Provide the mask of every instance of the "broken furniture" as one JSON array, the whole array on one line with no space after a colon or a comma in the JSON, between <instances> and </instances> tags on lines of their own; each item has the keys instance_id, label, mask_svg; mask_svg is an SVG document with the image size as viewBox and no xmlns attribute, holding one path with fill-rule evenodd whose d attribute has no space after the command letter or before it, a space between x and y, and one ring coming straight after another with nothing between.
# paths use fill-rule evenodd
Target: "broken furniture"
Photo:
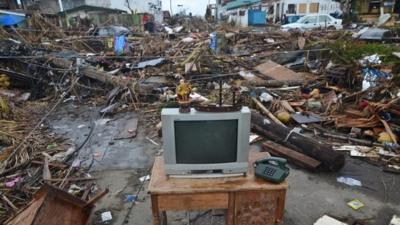
<instances>
[{"instance_id":1,"label":"broken furniture","mask_svg":"<svg viewBox=\"0 0 400 225\"><path fill-rule=\"evenodd\" d=\"M151 196L153 219L153 225L167 225L167 220L166 211L198 210L211 209L227 209L226 220L226 224L231 225L270 225L283 224L283 219L285 199L286 192L288 185L286 181L279 184L274 184L255 177L253 163L257 160L267 157L270 154L263 152L256 152L250 151L249 160L249 164L247 176L223 178L197 179L186 179L168 178L165 172L165 165L162 157L156 157L153 168L150 183L148 189Z\"/></svg>"},{"instance_id":2,"label":"broken furniture","mask_svg":"<svg viewBox=\"0 0 400 225\"><path fill-rule=\"evenodd\" d=\"M4 224L9 225L44 225L42 224L51 225L87 225L89 221L89 217L94 206L94 202L104 195L107 192L104 192L88 202L84 201L69 194L68 193L49 185L44 185L35 195L33 200L28 207Z\"/></svg>"}]
</instances>

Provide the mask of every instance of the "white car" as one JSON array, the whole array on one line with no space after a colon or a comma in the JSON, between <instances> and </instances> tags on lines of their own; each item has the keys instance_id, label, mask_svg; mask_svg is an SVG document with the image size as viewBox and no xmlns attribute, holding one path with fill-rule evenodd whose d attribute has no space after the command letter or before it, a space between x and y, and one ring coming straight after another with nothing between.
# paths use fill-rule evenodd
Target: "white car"
<instances>
[{"instance_id":1,"label":"white car","mask_svg":"<svg viewBox=\"0 0 400 225\"><path fill-rule=\"evenodd\" d=\"M301 31L313 29L318 28L324 28L334 30L338 30L343 28L341 19L337 19L327 14L313 14L311 15L307 15L302 17L297 21L294 23L286 24L281 26L281 30L284 31L292 31L297 30Z\"/></svg>"}]
</instances>

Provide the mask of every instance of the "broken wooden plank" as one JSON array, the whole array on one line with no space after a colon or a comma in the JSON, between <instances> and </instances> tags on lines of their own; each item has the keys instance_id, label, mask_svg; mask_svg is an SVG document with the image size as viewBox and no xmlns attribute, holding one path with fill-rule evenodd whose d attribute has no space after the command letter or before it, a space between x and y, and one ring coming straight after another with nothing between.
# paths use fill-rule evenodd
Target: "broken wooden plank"
<instances>
[{"instance_id":1,"label":"broken wooden plank","mask_svg":"<svg viewBox=\"0 0 400 225\"><path fill-rule=\"evenodd\" d=\"M263 78L267 78L276 80L281 81L298 81L303 79L303 77L295 72L289 69L270 60L266 62L255 67L255 69L263 75Z\"/></svg>"},{"instance_id":2,"label":"broken wooden plank","mask_svg":"<svg viewBox=\"0 0 400 225\"><path fill-rule=\"evenodd\" d=\"M16 212L18 211L18 208L4 195L2 195L2 199Z\"/></svg>"},{"instance_id":3,"label":"broken wooden plank","mask_svg":"<svg viewBox=\"0 0 400 225\"><path fill-rule=\"evenodd\" d=\"M95 196L87 202L86 206L89 206L95 204L95 202L96 202L104 196L109 192L109 189L108 188L106 189Z\"/></svg>"},{"instance_id":4,"label":"broken wooden plank","mask_svg":"<svg viewBox=\"0 0 400 225\"><path fill-rule=\"evenodd\" d=\"M64 164L55 162L49 162L48 165L50 167L62 169L66 169L68 166ZM30 162L33 164L40 165L41 165L45 164L44 163L40 161L34 160Z\"/></svg>"},{"instance_id":5,"label":"broken wooden plank","mask_svg":"<svg viewBox=\"0 0 400 225\"><path fill-rule=\"evenodd\" d=\"M66 181L80 181L95 180L99 178L93 177L88 177L86 178L69 178L65 179L65 180ZM64 179L60 178L52 178L50 179L45 179L45 181L49 181L58 182L64 181L64 180Z\"/></svg>"},{"instance_id":6,"label":"broken wooden plank","mask_svg":"<svg viewBox=\"0 0 400 225\"><path fill-rule=\"evenodd\" d=\"M94 206L92 204L88 205L87 202L73 196L62 190L53 187L49 185L44 185L35 195L31 204L13 218L4 224L9 225L37 225L41 224L52 225L85 225L89 223L89 217Z\"/></svg>"},{"instance_id":7,"label":"broken wooden plank","mask_svg":"<svg viewBox=\"0 0 400 225\"><path fill-rule=\"evenodd\" d=\"M298 152L286 147L271 141L267 141L262 144L262 148L270 153L271 155L276 156L287 158L288 160L294 164L306 169L315 170L320 166L321 162L318 161L313 158Z\"/></svg>"}]
</instances>

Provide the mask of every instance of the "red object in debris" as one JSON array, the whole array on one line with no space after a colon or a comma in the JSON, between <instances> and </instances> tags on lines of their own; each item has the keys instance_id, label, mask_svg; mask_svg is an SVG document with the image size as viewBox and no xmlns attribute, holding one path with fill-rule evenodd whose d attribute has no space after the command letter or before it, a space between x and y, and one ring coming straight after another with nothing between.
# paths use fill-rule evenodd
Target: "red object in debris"
<instances>
[{"instance_id":1,"label":"red object in debris","mask_svg":"<svg viewBox=\"0 0 400 225\"><path fill-rule=\"evenodd\" d=\"M365 100L362 100L359 104L359 108L362 109L366 108L369 104L369 102Z\"/></svg>"},{"instance_id":2,"label":"red object in debris","mask_svg":"<svg viewBox=\"0 0 400 225\"><path fill-rule=\"evenodd\" d=\"M142 18L143 25L144 24L146 24L149 20L149 16L146 14L144 14Z\"/></svg>"}]
</instances>

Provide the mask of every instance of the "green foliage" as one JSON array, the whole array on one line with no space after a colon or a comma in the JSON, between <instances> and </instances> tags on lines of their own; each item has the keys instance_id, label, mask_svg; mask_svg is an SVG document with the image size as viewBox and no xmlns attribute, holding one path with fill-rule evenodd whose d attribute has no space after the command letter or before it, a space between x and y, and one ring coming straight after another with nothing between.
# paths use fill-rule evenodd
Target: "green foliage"
<instances>
[{"instance_id":1,"label":"green foliage","mask_svg":"<svg viewBox=\"0 0 400 225\"><path fill-rule=\"evenodd\" d=\"M369 55L377 54L381 56L381 60L386 64L394 64L400 60L391 54L394 52L400 51L399 47L392 44L372 43L359 42L355 41L349 41L339 40L333 43L328 43L326 47L330 48L334 51L341 57L349 62L357 60ZM340 59L335 59L338 60Z\"/></svg>"}]
</instances>

